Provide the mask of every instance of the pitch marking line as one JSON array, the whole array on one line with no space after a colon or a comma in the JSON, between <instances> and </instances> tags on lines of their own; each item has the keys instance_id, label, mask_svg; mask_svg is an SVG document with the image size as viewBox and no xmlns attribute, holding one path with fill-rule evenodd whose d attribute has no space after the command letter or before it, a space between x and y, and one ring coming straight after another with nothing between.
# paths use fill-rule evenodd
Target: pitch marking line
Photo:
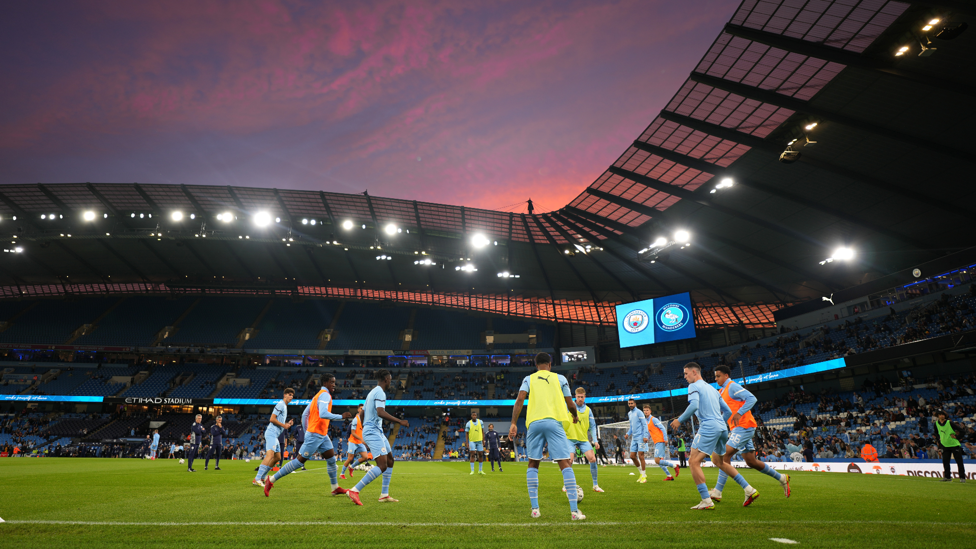
<instances>
[{"instance_id":1,"label":"pitch marking line","mask_svg":"<svg viewBox=\"0 0 976 549\"><path fill-rule=\"evenodd\" d=\"M770 540L778 543L787 544L799 544L799 542L794 540L792 540L785 538L769 538Z\"/></svg>"},{"instance_id":2,"label":"pitch marking line","mask_svg":"<svg viewBox=\"0 0 976 549\"><path fill-rule=\"evenodd\" d=\"M700 526L710 526L727 527L728 523L715 521L657 521L635 522L598 522L594 521L555 523L532 522L518 523L403 522L373 522L353 521L343 522L321 521L298 521L292 522L278 521L211 521L163 522L81 521L59 520L6 520L5 524L44 525L120 526L148 526L155 527L178 526L370 526L413 527L483 527L487 526L504 527L607 526L633 526L642 525L669 526L694 524ZM868 524L881 525L971 526L976 526L976 522L885 521L735 521L736 525L864 525Z\"/></svg>"}]
</instances>

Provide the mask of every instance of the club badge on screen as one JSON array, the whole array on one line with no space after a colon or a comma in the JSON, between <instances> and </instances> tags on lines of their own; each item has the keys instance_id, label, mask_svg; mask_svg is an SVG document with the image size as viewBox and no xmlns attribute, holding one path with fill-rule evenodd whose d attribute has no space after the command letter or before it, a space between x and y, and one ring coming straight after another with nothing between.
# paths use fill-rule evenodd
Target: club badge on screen
<instances>
[{"instance_id":1,"label":"club badge on screen","mask_svg":"<svg viewBox=\"0 0 976 549\"><path fill-rule=\"evenodd\" d=\"M649 319L647 314L642 310L637 309L625 314L623 326L625 331L632 334L642 332L649 324Z\"/></svg>"},{"instance_id":2,"label":"club badge on screen","mask_svg":"<svg viewBox=\"0 0 976 549\"><path fill-rule=\"evenodd\" d=\"M690 316L687 310L683 305L676 303L668 303L659 309L656 318L658 326L661 330L669 332L677 331L686 325Z\"/></svg>"}]
</instances>

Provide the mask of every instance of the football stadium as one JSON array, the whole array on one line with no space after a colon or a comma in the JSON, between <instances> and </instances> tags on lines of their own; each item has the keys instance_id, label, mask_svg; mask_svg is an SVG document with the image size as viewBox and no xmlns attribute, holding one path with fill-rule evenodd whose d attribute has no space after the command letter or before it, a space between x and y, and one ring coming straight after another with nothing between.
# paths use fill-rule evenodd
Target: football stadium
<instances>
[{"instance_id":1,"label":"football stadium","mask_svg":"<svg viewBox=\"0 0 976 549\"><path fill-rule=\"evenodd\" d=\"M960 0L697 0L693 2L547 3L465 9L430 5L331 6L324 30L306 32L321 6L234 4L192 14L105 3L14 14L4 32L17 41L50 16L53 28L3 64L20 84L7 86L0 193L0 547L264 546L286 544L469 547L667 544L671 546L963 547L976 545L976 257L975 145L965 135L975 116L976 3ZM531 132L537 110L497 96L498 127L432 101L414 112L406 88L365 109L383 62L397 75L420 71L430 97L490 90L496 78L530 95L529 76L495 59L437 77L432 66L470 47L478 60L502 47L542 79L579 69L588 104L575 104L548 87L542 103L572 105L562 122L577 129L525 152L490 132ZM311 70L266 83L244 76L248 93L220 95L227 70L205 47L188 54L177 43L208 33L241 57L313 55L321 71L339 51L348 71L328 82L329 103L300 104ZM465 147L490 149L499 167L453 179L405 142L391 150L371 136L436 118L428 139L465 126ZM288 148L363 172L296 167L307 183L272 176ZM560 187L535 176L558 165L587 161L601 145L596 171ZM588 135L591 114L614 108L636 131ZM282 32L263 49L233 46L238 36L261 37L266 23ZM407 159L402 184L378 169L394 151ZM157 47L121 74L111 64L140 54L127 41ZM668 87L613 89L626 72ZM371 50L376 34L397 37L408 49ZM179 180L180 163L208 166L199 176ZM313 128L314 111L333 109L337 118ZM357 152L341 159L331 152L358 138ZM232 140L252 152L235 156L218 147ZM186 145L172 149L160 136L172 130ZM661 27L634 34L635 26L659 19ZM364 107L370 120L337 114ZM583 54L603 41L620 47ZM187 106L210 101L210 115Z\"/></svg>"}]
</instances>

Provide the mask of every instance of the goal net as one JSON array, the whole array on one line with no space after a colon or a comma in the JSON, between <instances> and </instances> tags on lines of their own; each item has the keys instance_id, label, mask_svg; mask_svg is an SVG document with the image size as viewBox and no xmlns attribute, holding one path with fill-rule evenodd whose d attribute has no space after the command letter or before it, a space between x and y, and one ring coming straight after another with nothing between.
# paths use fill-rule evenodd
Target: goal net
<instances>
[{"instance_id":1,"label":"goal net","mask_svg":"<svg viewBox=\"0 0 976 549\"><path fill-rule=\"evenodd\" d=\"M611 462L618 463L621 456L625 462L630 459L629 455L630 439L625 436L630 427L629 421L621 421L623 422L610 423L597 426L598 436L605 446L607 455L611 458ZM692 439L696 428L694 416L691 421ZM653 448L651 448L651 456L653 456ZM618 445L620 450L619 455L617 451ZM670 458L670 447L668 447L669 456ZM665 422L667 428L669 422Z\"/></svg>"}]
</instances>

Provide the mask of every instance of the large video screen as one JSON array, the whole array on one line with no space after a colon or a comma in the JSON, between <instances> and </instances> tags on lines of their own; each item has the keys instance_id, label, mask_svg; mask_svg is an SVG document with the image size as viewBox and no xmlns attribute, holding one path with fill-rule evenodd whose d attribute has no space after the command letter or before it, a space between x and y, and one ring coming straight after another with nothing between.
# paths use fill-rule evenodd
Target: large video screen
<instances>
[{"instance_id":1,"label":"large video screen","mask_svg":"<svg viewBox=\"0 0 976 549\"><path fill-rule=\"evenodd\" d=\"M674 295L617 305L616 309L618 338L622 348L693 338L696 336L689 293L683 293Z\"/></svg>"}]
</instances>

